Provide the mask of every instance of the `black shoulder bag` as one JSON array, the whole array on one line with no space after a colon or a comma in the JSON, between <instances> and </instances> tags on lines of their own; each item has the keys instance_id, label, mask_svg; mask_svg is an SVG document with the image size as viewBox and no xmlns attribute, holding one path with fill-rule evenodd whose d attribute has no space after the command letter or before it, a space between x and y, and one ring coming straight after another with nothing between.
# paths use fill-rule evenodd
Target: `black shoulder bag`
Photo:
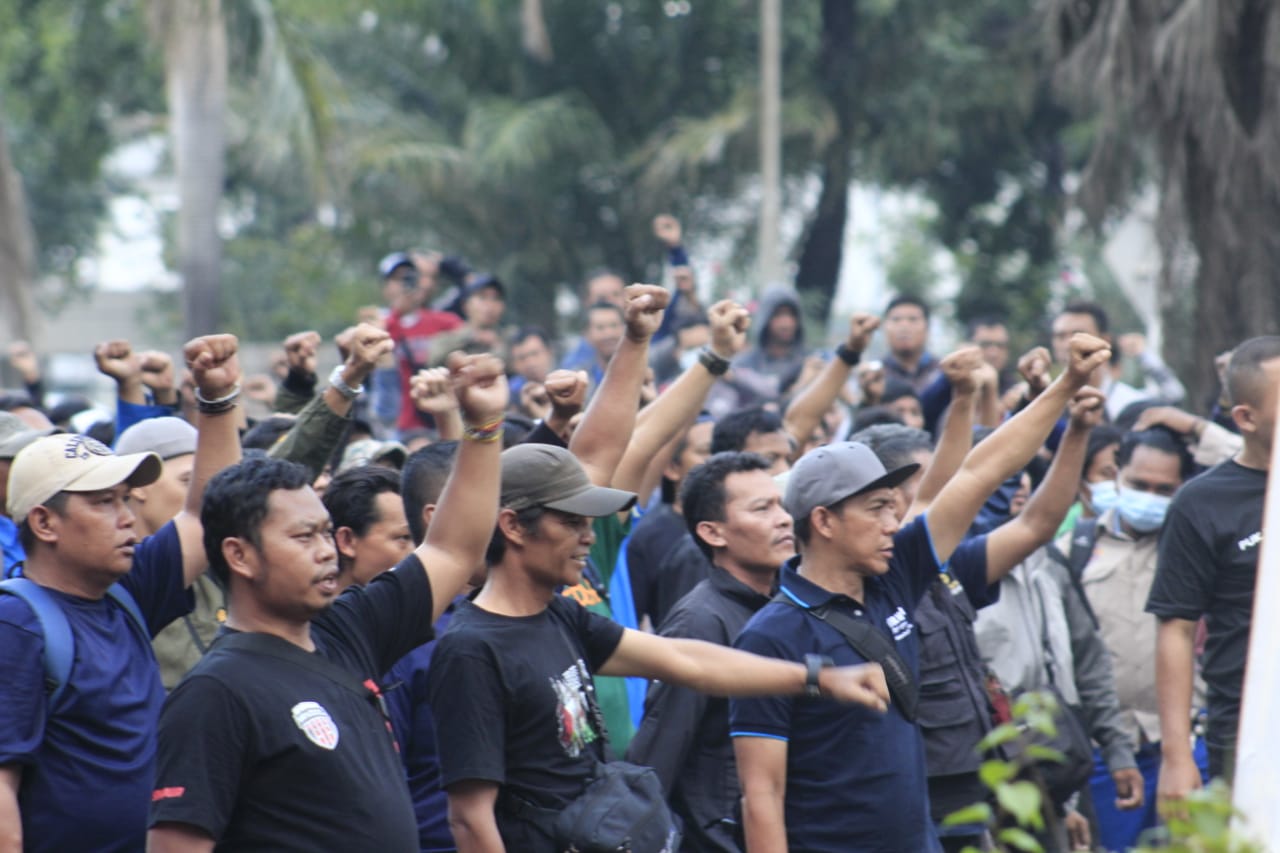
<instances>
[{"instance_id":1,"label":"black shoulder bag","mask_svg":"<svg viewBox=\"0 0 1280 853\"><path fill-rule=\"evenodd\" d=\"M791 605L828 624L843 636L851 648L867 661L880 664L884 672L890 695L902 716L913 723L916 719L919 697L919 688L911 671L889 640L870 623L855 619L827 605L816 607L804 607L780 592L774 600Z\"/></svg>"},{"instance_id":2,"label":"black shoulder bag","mask_svg":"<svg viewBox=\"0 0 1280 853\"><path fill-rule=\"evenodd\" d=\"M653 769L619 761L603 761L591 754L594 765L592 775L583 791L561 810L545 809L513 796L500 796L499 807L510 815L533 823L552 836L559 850L575 853L674 853L679 849L682 836L680 824L667 804L660 781ZM592 721L601 737L607 741L607 726L596 699L592 682L589 675L584 681L583 687ZM558 625L557 631L576 665L581 656Z\"/></svg>"}]
</instances>

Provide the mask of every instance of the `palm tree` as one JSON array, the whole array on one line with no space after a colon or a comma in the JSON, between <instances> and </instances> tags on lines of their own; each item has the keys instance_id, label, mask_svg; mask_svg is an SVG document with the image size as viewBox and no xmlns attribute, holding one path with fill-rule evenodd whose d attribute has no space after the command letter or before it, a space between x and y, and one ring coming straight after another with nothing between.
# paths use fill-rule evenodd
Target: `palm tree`
<instances>
[{"instance_id":1,"label":"palm tree","mask_svg":"<svg viewBox=\"0 0 1280 853\"><path fill-rule=\"evenodd\" d=\"M8 332L16 339L25 339L38 346L36 318L30 287L34 269L34 241L21 178L12 163L3 123L0 123L0 305L7 320Z\"/></svg>"},{"instance_id":2,"label":"palm tree","mask_svg":"<svg viewBox=\"0 0 1280 853\"><path fill-rule=\"evenodd\" d=\"M1280 289L1275 280L1280 261L1280 161L1280 103L1275 65L1280 38L1280 15L1272 0L1050 0L1046 8L1061 86L1084 106L1097 111L1097 132L1077 200L1096 223L1129 198L1147 157L1155 160L1154 179L1161 193L1160 226L1164 264L1161 293L1174 342L1189 338L1190 346L1170 346L1170 355L1202 393L1213 386L1213 355L1251 336L1280 332ZM1189 240L1198 261L1186 287L1179 286L1177 252Z\"/></svg>"},{"instance_id":3,"label":"palm tree","mask_svg":"<svg viewBox=\"0 0 1280 853\"><path fill-rule=\"evenodd\" d=\"M153 0L150 7L154 30L163 45L165 80L172 148L179 189L178 232L178 258L184 293L184 323L187 338L219 329L219 293L221 273L222 243L217 225L226 167L226 115L228 92L228 54L226 24L221 0Z\"/></svg>"}]
</instances>

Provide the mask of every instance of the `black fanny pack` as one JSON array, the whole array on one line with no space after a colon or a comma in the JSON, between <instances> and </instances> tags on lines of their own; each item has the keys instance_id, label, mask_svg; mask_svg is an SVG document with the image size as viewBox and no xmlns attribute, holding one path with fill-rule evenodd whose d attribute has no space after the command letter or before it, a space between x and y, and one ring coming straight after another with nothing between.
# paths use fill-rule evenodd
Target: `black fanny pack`
<instances>
[{"instance_id":1,"label":"black fanny pack","mask_svg":"<svg viewBox=\"0 0 1280 853\"><path fill-rule=\"evenodd\" d=\"M619 761L597 763L592 777L581 794L561 810L544 809L514 797L499 797L499 809L512 817L530 822L554 839L557 850L578 853L675 853L679 848L682 836L678 819L672 813L664 797L660 781L653 769Z\"/></svg>"}]
</instances>

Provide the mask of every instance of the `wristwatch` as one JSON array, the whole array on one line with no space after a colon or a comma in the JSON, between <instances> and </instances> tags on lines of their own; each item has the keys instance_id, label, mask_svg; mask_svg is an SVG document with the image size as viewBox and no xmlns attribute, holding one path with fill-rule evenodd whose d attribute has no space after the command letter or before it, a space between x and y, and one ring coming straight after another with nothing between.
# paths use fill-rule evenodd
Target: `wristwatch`
<instances>
[{"instance_id":1,"label":"wristwatch","mask_svg":"<svg viewBox=\"0 0 1280 853\"><path fill-rule=\"evenodd\" d=\"M833 666L833 662L830 657L816 654L806 654L804 660L806 671L806 676L804 688L804 695L809 698L820 698L824 695L819 684L819 675L822 669Z\"/></svg>"},{"instance_id":2,"label":"wristwatch","mask_svg":"<svg viewBox=\"0 0 1280 853\"><path fill-rule=\"evenodd\" d=\"M851 367L855 366L859 363L861 355L860 351L854 350L844 343L840 343L836 349L836 355L847 365Z\"/></svg>"},{"instance_id":3,"label":"wristwatch","mask_svg":"<svg viewBox=\"0 0 1280 853\"><path fill-rule=\"evenodd\" d=\"M699 361L707 370L713 376L722 376L727 372L730 366L730 361L713 352L709 347L704 347L699 356Z\"/></svg>"},{"instance_id":4,"label":"wristwatch","mask_svg":"<svg viewBox=\"0 0 1280 853\"><path fill-rule=\"evenodd\" d=\"M329 377L329 384L343 397L348 400L353 400L365 391L363 383L353 388L347 385L343 378L344 365L340 364L334 368Z\"/></svg>"}]
</instances>

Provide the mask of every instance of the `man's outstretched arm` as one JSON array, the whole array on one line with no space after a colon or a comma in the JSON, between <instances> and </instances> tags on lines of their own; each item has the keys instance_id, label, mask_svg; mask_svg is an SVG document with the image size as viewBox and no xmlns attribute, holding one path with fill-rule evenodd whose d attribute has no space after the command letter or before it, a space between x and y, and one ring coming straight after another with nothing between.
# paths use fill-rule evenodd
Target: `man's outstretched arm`
<instances>
[{"instance_id":1,"label":"man's outstretched arm","mask_svg":"<svg viewBox=\"0 0 1280 853\"><path fill-rule=\"evenodd\" d=\"M502 361L495 356L454 353L449 357L449 369L467 429L460 444L453 469L438 502L425 541L414 551L427 571L432 593L432 623L436 621L455 596L459 594L482 561L496 523L500 490L501 427L509 393Z\"/></svg>"}]
</instances>

